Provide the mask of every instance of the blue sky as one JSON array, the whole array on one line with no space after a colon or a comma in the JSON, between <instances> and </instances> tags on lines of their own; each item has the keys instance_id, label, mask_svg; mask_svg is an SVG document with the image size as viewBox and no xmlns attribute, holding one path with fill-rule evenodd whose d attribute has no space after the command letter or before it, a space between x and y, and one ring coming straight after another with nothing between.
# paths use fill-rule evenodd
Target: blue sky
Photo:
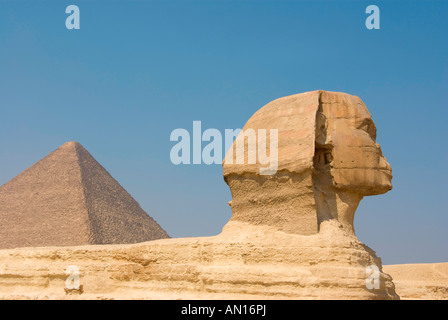
<instances>
[{"instance_id":1,"label":"blue sky","mask_svg":"<svg viewBox=\"0 0 448 320\"><path fill-rule=\"evenodd\" d=\"M393 170L393 190L385 195L364 198L355 216L355 227L358 238L377 252L385 264L448 261L447 159L448 43L446 39L448 28L448 2L441 1L71 1L0 1L0 184L4 183L67 141L77 140L98 160L173 237L217 235L232 214L227 202L232 199L219 165L174 166L170 161L170 132L178 127L192 131L192 121L201 120L203 128L231 129L242 127L254 112L270 101L283 96L318 89L346 92L360 96L371 112L378 129L378 141ZM78 5L81 13L81 29L68 31L65 26L65 8L72 3ZM371 4L379 5L381 30L367 30L365 8Z\"/></svg>"}]
</instances>

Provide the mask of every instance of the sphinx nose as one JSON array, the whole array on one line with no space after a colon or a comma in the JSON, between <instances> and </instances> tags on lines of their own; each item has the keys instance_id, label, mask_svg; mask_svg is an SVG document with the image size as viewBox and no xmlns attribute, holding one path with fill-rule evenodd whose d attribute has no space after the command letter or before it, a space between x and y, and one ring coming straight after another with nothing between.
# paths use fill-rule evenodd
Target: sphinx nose
<instances>
[{"instance_id":1,"label":"sphinx nose","mask_svg":"<svg viewBox=\"0 0 448 320\"><path fill-rule=\"evenodd\" d=\"M382 152L381 148L379 144L376 144L380 156L379 163L379 168L381 169L385 169L390 171L392 170L391 166L387 161Z\"/></svg>"},{"instance_id":2,"label":"sphinx nose","mask_svg":"<svg viewBox=\"0 0 448 320\"><path fill-rule=\"evenodd\" d=\"M381 169L385 169L389 171L393 170L392 169L391 166L387 161L383 155L380 159L380 167Z\"/></svg>"}]
</instances>

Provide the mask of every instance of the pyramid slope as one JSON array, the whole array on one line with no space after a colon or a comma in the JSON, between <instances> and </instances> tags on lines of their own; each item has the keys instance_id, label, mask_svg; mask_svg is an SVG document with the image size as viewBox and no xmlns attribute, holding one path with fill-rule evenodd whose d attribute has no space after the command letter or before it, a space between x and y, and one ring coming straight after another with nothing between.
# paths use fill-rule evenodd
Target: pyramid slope
<instances>
[{"instance_id":1,"label":"pyramid slope","mask_svg":"<svg viewBox=\"0 0 448 320\"><path fill-rule=\"evenodd\" d=\"M0 188L0 248L26 247L31 246L77 245L89 243L89 226L86 206L84 196L79 164L73 145L64 145L17 176Z\"/></svg>"},{"instance_id":2,"label":"pyramid slope","mask_svg":"<svg viewBox=\"0 0 448 320\"><path fill-rule=\"evenodd\" d=\"M129 243L134 243L169 237L167 233L143 210L137 202L84 148L79 143L76 146L81 172L88 213L92 231L93 243L98 244Z\"/></svg>"},{"instance_id":3,"label":"pyramid slope","mask_svg":"<svg viewBox=\"0 0 448 320\"><path fill-rule=\"evenodd\" d=\"M56 246L67 246L91 244L120 243L134 243L168 237L165 231L150 217L142 210L138 204L80 144L75 142L68 142L11 180L0 188L0 249L21 247Z\"/></svg>"}]
</instances>

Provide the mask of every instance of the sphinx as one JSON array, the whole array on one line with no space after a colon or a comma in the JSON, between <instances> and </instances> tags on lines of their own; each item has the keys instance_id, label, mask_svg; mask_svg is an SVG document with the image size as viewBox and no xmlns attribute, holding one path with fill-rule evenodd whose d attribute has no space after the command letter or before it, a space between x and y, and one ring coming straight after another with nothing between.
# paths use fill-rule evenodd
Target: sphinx
<instances>
[{"instance_id":1,"label":"sphinx","mask_svg":"<svg viewBox=\"0 0 448 320\"><path fill-rule=\"evenodd\" d=\"M277 170L270 175L260 175L260 169L266 166L263 161L240 163L223 159L223 176L231 191L232 216L219 235L208 237L161 239L136 244L14 249L0 250L0 298L29 297L35 298L122 299L376 299L399 299L392 278L382 270L381 260L375 252L357 239L353 224L356 208L363 197L385 193L391 189L391 169L376 142L376 129L369 112L360 98L348 94L318 90L277 99L258 110L247 122L243 129L276 129L278 134L278 149ZM66 267L75 265L79 268L82 291L64 291ZM376 270L373 276L368 270Z\"/></svg>"},{"instance_id":2,"label":"sphinx","mask_svg":"<svg viewBox=\"0 0 448 320\"><path fill-rule=\"evenodd\" d=\"M278 171L273 175L258 175L259 169L263 167L263 163L250 164L246 161L242 166L226 158L223 163L224 178L232 193L231 205L233 213L231 221L242 221L257 225L265 225L274 226L279 230L289 233L307 235L317 233L323 221L333 219L354 233L353 221L356 208L364 196L381 194L391 190L391 169L376 142L376 129L368 109L358 97L347 94L322 91L314 91L277 99L257 111L244 126L243 130L256 129L278 130ZM246 140L245 149L249 148ZM235 142L232 148L236 148Z\"/></svg>"}]
</instances>

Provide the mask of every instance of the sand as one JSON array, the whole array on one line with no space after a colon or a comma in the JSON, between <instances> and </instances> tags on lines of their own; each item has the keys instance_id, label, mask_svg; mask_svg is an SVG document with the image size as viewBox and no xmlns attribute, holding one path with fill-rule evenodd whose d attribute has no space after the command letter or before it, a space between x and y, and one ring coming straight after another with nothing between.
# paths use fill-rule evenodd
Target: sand
<instances>
[{"instance_id":1,"label":"sand","mask_svg":"<svg viewBox=\"0 0 448 320\"><path fill-rule=\"evenodd\" d=\"M414 299L431 300L448 299L448 263L427 263L423 264L408 264L386 265L383 266L383 271L391 275L397 291L401 299Z\"/></svg>"}]
</instances>

